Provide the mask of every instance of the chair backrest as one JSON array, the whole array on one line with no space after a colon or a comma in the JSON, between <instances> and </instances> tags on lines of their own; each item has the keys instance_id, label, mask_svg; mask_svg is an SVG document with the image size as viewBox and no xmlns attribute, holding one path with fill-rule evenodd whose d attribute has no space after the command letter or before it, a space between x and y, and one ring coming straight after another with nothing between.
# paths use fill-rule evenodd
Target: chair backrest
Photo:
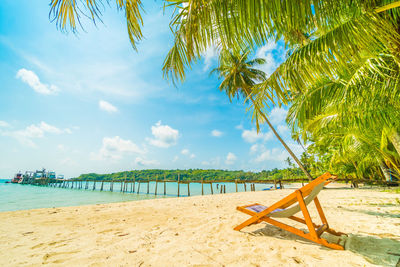
<instances>
[{"instance_id":1,"label":"chair backrest","mask_svg":"<svg viewBox=\"0 0 400 267\"><path fill-rule=\"evenodd\" d=\"M272 212L267 215L268 217L285 218L289 217L299 212L301 209L298 202L297 203L297 204L291 207L283 209L282 210L278 209L277 210ZM305 204L307 205L314 200L314 199L319 193L323 188L325 184L325 181L322 181L314 187L309 193L304 200Z\"/></svg>"}]
</instances>

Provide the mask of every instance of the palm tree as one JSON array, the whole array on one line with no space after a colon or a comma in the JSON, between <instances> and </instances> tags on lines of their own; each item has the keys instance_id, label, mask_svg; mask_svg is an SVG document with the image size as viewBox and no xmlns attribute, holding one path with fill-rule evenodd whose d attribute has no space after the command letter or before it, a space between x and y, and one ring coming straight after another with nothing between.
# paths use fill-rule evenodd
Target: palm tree
<instances>
[{"instance_id":1,"label":"palm tree","mask_svg":"<svg viewBox=\"0 0 400 267\"><path fill-rule=\"evenodd\" d=\"M308 135L318 149L338 155L334 161L339 162L339 155L347 159L344 169L359 175L361 170L373 159L381 164L399 166L396 156L400 154L400 137L396 110L399 94L398 88L400 83L400 57L398 53L400 49L400 1L386 0L322 0L318 1L304 0L296 1L296 5L290 5L288 1L277 1L257 0L249 1L227 0L165 0L168 6L176 9L170 24L174 37L174 43L165 60L163 67L164 77L173 81L184 81L186 69L199 59L209 46L217 46L223 51L232 51L233 56L244 47L249 47L253 51L270 40L275 41L283 39L289 51L287 58L270 77L257 80L224 73L233 79L224 85L230 98L238 94L242 94L251 101L254 120L258 130L261 123L266 122L298 164L302 166L276 132L265 115L265 110L271 102L300 104L303 111L294 113L292 127L294 131L303 131L303 138ZM100 5L102 0L81 1L71 0L51 0L51 16L63 31L70 27L75 32L83 10L87 10L86 15L94 21L101 19ZM131 43L136 49L136 42L142 38L141 0L116 0L117 8L124 11ZM370 148L378 154L377 161L373 155L367 162L353 153L354 147L363 147L362 153L367 153ZM246 77L258 76L253 72L244 72ZM327 148L319 147L325 139ZM351 119L347 114L355 114L356 119ZM336 138L330 137L330 132L337 134ZM339 130L345 127L349 128L347 132ZM385 107L386 102L391 104ZM381 107L375 109L369 107Z\"/></svg>"},{"instance_id":2,"label":"palm tree","mask_svg":"<svg viewBox=\"0 0 400 267\"><path fill-rule=\"evenodd\" d=\"M221 50L219 58L218 67L212 70L211 73L218 73L220 79L222 79L219 89L227 94L230 100L235 97L243 96L246 100L254 101L252 97L252 89L256 84L256 82L261 82L265 80L266 76L264 72L254 67L256 65L265 64L265 59L259 58L248 60L248 58L250 51L247 50L240 54L236 54L227 50ZM264 112L260 114L265 122L266 122L274 134L278 139L310 180L312 180L311 176L297 157L287 145L277 132L266 116Z\"/></svg>"},{"instance_id":3,"label":"palm tree","mask_svg":"<svg viewBox=\"0 0 400 267\"><path fill-rule=\"evenodd\" d=\"M389 177L387 165L400 174L400 155L395 137L400 129L400 106L399 102L400 88L394 85L398 82L398 64L387 59L385 64L381 65L377 70L381 74L373 76L363 71L364 63L352 66L353 71L343 73L337 79L333 80L327 78L323 79L311 87L305 88L303 93L294 94L288 114L287 121L294 132L304 140L312 143L310 152L316 154L318 158L329 156L328 161L331 169L337 164L341 165L336 172L354 177L368 177L373 169L382 171L382 176Z\"/></svg>"}]
</instances>

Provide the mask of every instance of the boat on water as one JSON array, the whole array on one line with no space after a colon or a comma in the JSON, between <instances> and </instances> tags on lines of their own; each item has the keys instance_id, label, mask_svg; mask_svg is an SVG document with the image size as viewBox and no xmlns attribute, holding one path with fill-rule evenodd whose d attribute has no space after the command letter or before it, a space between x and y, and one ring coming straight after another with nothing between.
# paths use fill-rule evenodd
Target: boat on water
<instances>
[{"instance_id":1,"label":"boat on water","mask_svg":"<svg viewBox=\"0 0 400 267\"><path fill-rule=\"evenodd\" d=\"M52 171L48 171L47 172L45 168L42 168L42 170L30 171L26 171L24 175L22 172L18 172L14 177L9 183L30 184L40 184L40 181L49 180L60 180L64 179L64 175L60 175L56 176L56 172Z\"/></svg>"},{"instance_id":2,"label":"boat on water","mask_svg":"<svg viewBox=\"0 0 400 267\"><path fill-rule=\"evenodd\" d=\"M11 183L19 183L21 181L23 174L22 176L22 172L19 172L15 174L13 180L12 178Z\"/></svg>"}]
</instances>

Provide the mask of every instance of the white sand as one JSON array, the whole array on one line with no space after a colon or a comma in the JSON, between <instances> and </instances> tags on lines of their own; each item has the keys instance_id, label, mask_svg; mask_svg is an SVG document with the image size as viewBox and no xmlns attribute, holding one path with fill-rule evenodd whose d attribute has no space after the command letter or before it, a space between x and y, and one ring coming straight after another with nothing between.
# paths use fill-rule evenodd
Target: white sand
<instances>
[{"instance_id":1,"label":"white sand","mask_svg":"<svg viewBox=\"0 0 400 267\"><path fill-rule=\"evenodd\" d=\"M294 190L292 189L271 191L238 193L232 194L149 200L121 203L61 208L43 209L0 213L0 266L36 266L41 264L75 266L371 266L376 265L395 266L400 257L400 214L399 195L367 189L328 189L321 192L319 197L330 226L335 230L351 234L347 240L346 251L331 250L264 223L247 227L241 232L233 231L233 227L245 220L249 216L235 210L236 206L255 202L271 204ZM310 209L314 219L317 212L311 204ZM303 229L304 225L296 224Z\"/></svg>"}]
</instances>

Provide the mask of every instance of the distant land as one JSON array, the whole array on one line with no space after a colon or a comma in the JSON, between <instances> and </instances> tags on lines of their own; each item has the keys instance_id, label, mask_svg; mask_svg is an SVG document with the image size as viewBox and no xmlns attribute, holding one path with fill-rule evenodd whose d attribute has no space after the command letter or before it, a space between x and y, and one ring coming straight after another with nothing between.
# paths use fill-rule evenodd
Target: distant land
<instances>
[{"instance_id":1,"label":"distant land","mask_svg":"<svg viewBox=\"0 0 400 267\"><path fill-rule=\"evenodd\" d=\"M299 168L294 168L278 169L276 168L271 170L265 170L258 172L254 172L238 170L234 171L230 170L205 169L171 170L153 169L125 171L108 174L98 174L94 173L82 174L74 179L85 180L108 180L139 179L143 180L159 178L160 179L164 179L164 175L167 180L177 180L179 175L181 181L192 180L221 180L232 181L236 179L243 180L256 180L279 179L293 179L306 178Z\"/></svg>"}]
</instances>

